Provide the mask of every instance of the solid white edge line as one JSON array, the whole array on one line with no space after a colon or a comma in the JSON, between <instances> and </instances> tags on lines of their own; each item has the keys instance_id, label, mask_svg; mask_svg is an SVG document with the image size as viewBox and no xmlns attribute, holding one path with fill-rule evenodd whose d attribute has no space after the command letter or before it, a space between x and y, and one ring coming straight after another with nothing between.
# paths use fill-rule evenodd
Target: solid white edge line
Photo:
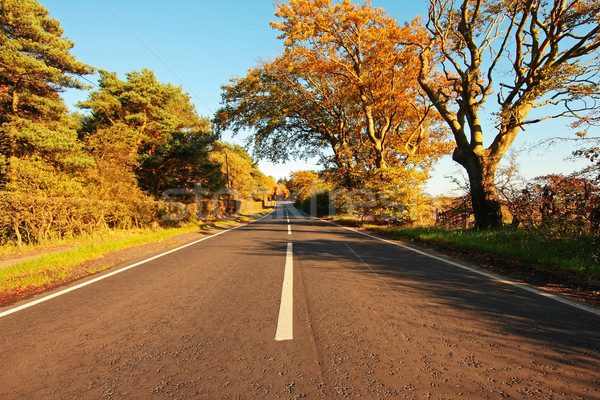
<instances>
[{"instance_id":1,"label":"solid white edge line","mask_svg":"<svg viewBox=\"0 0 600 400\"><path fill-rule=\"evenodd\" d=\"M246 223L217 233L184 245L157 255L106 274L76 285L74 286L46 296L0 313L0 318L1 318L36 305L68 293L79 289L97 282L120 273L152 261L180 250L189 247L206 240L242 227L255 222L261 220L271 214L273 211L255 220L250 221Z\"/></svg>"},{"instance_id":2,"label":"solid white edge line","mask_svg":"<svg viewBox=\"0 0 600 400\"><path fill-rule=\"evenodd\" d=\"M600 317L600 310L595 308L563 297L542 289L536 288L524 282L517 281L506 277L458 263L454 261L433 255L400 243L389 240L364 232L338 224L334 222L317 218L298 210L313 219L328 223L347 230L390 244L394 245L419 254L442 262L474 273L488 278L496 282L516 287L529 292L545 297L549 298L561 303L595 315Z\"/></svg>"},{"instance_id":3,"label":"solid white edge line","mask_svg":"<svg viewBox=\"0 0 600 400\"><path fill-rule=\"evenodd\" d=\"M288 243L287 248L283 284L279 315L275 338L276 341L293 340L293 247L292 243Z\"/></svg>"}]
</instances>

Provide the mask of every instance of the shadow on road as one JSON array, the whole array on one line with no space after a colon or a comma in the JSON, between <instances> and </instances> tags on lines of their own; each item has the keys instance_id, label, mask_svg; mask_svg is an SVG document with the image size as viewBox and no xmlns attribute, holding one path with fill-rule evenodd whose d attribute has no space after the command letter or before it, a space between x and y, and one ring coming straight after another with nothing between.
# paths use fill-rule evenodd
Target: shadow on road
<instances>
[{"instance_id":1,"label":"shadow on road","mask_svg":"<svg viewBox=\"0 0 600 400\"><path fill-rule=\"evenodd\" d=\"M537 294L531 293L513 285L508 285L426 256L392 245L335 228L328 229L321 221L309 220L302 223L302 234L313 234L319 236L312 240L302 240L295 244L296 257L310 259L315 268L345 269L354 279L354 272L369 278L381 279L382 290L390 289L400 294L408 291L419 292L429 306L448 307L465 313L465 318L481 318L492 322L500 334L511 334L550 346L558 351L600 354L600 317ZM400 302L403 296L397 296Z\"/></svg>"}]
</instances>

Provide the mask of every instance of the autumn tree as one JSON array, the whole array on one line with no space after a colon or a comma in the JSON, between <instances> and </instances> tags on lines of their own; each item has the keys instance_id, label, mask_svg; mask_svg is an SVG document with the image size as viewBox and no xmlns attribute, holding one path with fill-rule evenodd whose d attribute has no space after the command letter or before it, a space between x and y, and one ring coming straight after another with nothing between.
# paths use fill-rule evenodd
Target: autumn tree
<instances>
[{"instance_id":1,"label":"autumn tree","mask_svg":"<svg viewBox=\"0 0 600 400\"><path fill-rule=\"evenodd\" d=\"M257 183L257 187L254 198L257 200L269 200L275 198L277 194L277 184L274 177L265 175L257 168L255 168L254 178Z\"/></svg>"},{"instance_id":2,"label":"autumn tree","mask_svg":"<svg viewBox=\"0 0 600 400\"><path fill-rule=\"evenodd\" d=\"M477 228L496 227L502 225L502 215L494 178L498 164L521 130L532 124L548 119L562 117L586 118L595 106L594 99L598 99L599 69L598 49L600 45L600 5L597 1L557 0L505 0L501 1L469 0L455 1L431 0L427 26L431 38L420 54L422 65L419 82L438 111L452 131L456 146L452 157L468 172L473 207ZM494 115L496 128L486 128L482 115L484 107ZM431 78L437 73L443 74L448 85L444 86ZM492 97L495 93L496 108L492 110ZM495 134L487 134L487 130L495 130Z\"/></svg>"},{"instance_id":3,"label":"autumn tree","mask_svg":"<svg viewBox=\"0 0 600 400\"><path fill-rule=\"evenodd\" d=\"M78 107L91 112L83 120L82 137L97 161L100 174L105 176L121 174L125 180L131 180L133 175L141 188L158 198L164 189L172 187L189 187L202 177L204 163L208 158L208 150L215 137L212 133L208 119L198 116L188 95L182 92L181 87L160 83L152 71L144 69L140 72L133 72L126 74L126 81L119 79L115 73L101 72L99 89L91 93L88 100L80 103Z\"/></svg>"},{"instance_id":4,"label":"autumn tree","mask_svg":"<svg viewBox=\"0 0 600 400\"><path fill-rule=\"evenodd\" d=\"M318 184L319 179L319 175L312 171L296 171L291 173L286 185L295 199L306 199L313 195L316 190Z\"/></svg>"},{"instance_id":5,"label":"autumn tree","mask_svg":"<svg viewBox=\"0 0 600 400\"><path fill-rule=\"evenodd\" d=\"M422 41L423 32L417 23L400 26L381 9L372 7L368 0L363 6L347 1L338 2L330 1L290 0L289 5L278 3L276 15L282 22L272 22L273 27L281 31L279 38L285 40L286 49L293 49L308 61L297 67L310 76L332 76L340 80L336 88L356 100L361 110L362 125L367 139L371 145L369 149L373 156L373 164L378 168L386 167L394 157L402 157L407 154L396 144L393 149L387 150L392 140L402 138L402 145L411 148L412 142L417 140L415 133L428 115L427 105L418 99L420 95L417 79L418 75L417 48L411 44Z\"/></svg>"},{"instance_id":6,"label":"autumn tree","mask_svg":"<svg viewBox=\"0 0 600 400\"><path fill-rule=\"evenodd\" d=\"M439 116L427 101L417 82L418 66L415 43L423 38L423 32L416 23L400 27L380 9L372 8L370 3L360 6L347 2L297 0L278 5L277 15L282 21L271 25L281 31L280 39L285 39L285 51L279 57L252 70L244 77L223 88L224 107L216 114L215 124L222 129L232 128L236 131L246 129L254 130L251 140L256 150L274 160L284 159L291 155L332 155L322 158L323 163L334 166L343 185L348 188L357 187L374 175L373 170L403 169L416 181L423 182L424 173L439 156L449 151L445 130L441 129ZM401 174L383 174L389 176Z\"/></svg>"},{"instance_id":7,"label":"autumn tree","mask_svg":"<svg viewBox=\"0 0 600 400\"><path fill-rule=\"evenodd\" d=\"M290 191L288 187L286 186L285 182L281 180L277 182L277 187L275 195L277 199L278 198L287 199L290 195Z\"/></svg>"},{"instance_id":8,"label":"autumn tree","mask_svg":"<svg viewBox=\"0 0 600 400\"><path fill-rule=\"evenodd\" d=\"M236 144L233 145L225 142L217 141L210 148L209 160L217 167L213 170L208 187L212 192L220 191L226 193L225 189L230 190L231 194L239 200L243 199L247 199L262 193L263 181L264 176L258 169L256 164L250 155L240 146Z\"/></svg>"},{"instance_id":9,"label":"autumn tree","mask_svg":"<svg viewBox=\"0 0 600 400\"><path fill-rule=\"evenodd\" d=\"M0 183L10 190L36 191L61 193L72 192L77 184L73 179L77 173L93 165L91 158L85 153L77 139L77 123L67 113L67 109L59 94L66 89L85 87L76 77L91 73L91 67L76 60L70 52L75 43L62 36L63 32L58 21L49 17L49 11L34 0L1 0L0 5Z\"/></svg>"},{"instance_id":10,"label":"autumn tree","mask_svg":"<svg viewBox=\"0 0 600 400\"><path fill-rule=\"evenodd\" d=\"M214 120L217 130L231 129L236 133L245 129L252 129L253 133L250 140L254 153L276 162L284 162L291 158L306 158L318 156L325 163L331 162L343 172L345 182L347 186L353 186L356 182L352 179L351 172L357 164L356 157L357 142L351 145L352 137L360 141L360 117L356 106L341 89L341 84L334 76L301 74L297 66L308 61L288 49L284 54L270 62L266 62L248 72L247 76L232 80L232 84L224 86L222 96L224 106L217 111Z\"/></svg>"}]
</instances>

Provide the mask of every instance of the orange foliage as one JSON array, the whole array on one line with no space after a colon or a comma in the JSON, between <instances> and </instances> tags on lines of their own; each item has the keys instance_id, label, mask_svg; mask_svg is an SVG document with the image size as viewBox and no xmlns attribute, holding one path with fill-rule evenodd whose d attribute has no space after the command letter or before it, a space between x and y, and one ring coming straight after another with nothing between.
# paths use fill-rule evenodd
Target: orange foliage
<instances>
[{"instance_id":1,"label":"orange foliage","mask_svg":"<svg viewBox=\"0 0 600 400\"><path fill-rule=\"evenodd\" d=\"M349 189L368 185L369 181L385 190L409 186L417 189L429 176L430 167L441 155L448 154L452 148L447 128L422 91L417 79L420 71L418 49L427 39L418 19L401 27L381 9L371 7L370 3L356 5L349 1L335 2L331 0L292 0L287 4L278 4L276 15L281 20L271 25L281 31L280 38L285 40L285 50L280 56L249 71L246 77L234 79L230 85L223 87L223 106L215 115L214 123L218 130L231 129L235 132L247 129L254 131L251 140L256 155L276 161L287 161L288 157L303 158L319 156L329 170L332 181Z\"/></svg>"},{"instance_id":2,"label":"orange foliage","mask_svg":"<svg viewBox=\"0 0 600 400\"><path fill-rule=\"evenodd\" d=\"M363 130L369 145L363 162L381 168L421 164L425 161L432 161L451 150L446 130L440 126L440 119L425 99L417 80L419 72L418 45L425 43L427 36L417 20L401 27L381 9L372 7L369 1L364 5L357 5L347 0L339 3L328 0L292 0L287 4L278 3L276 15L282 22L272 22L272 26L282 32L279 38L285 40L288 70L307 76L328 77L336 87L338 98L355 99L359 106L363 121Z\"/></svg>"}]
</instances>

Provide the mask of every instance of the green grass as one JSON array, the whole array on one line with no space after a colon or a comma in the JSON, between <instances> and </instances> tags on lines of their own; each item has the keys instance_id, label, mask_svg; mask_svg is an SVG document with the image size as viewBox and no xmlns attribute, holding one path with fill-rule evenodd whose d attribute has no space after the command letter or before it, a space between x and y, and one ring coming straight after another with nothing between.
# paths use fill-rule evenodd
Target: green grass
<instances>
[{"instance_id":1,"label":"green grass","mask_svg":"<svg viewBox=\"0 0 600 400\"><path fill-rule=\"evenodd\" d=\"M61 282L68 279L77 273L77 267L87 261L95 259L109 253L147 243L156 243L177 235L214 227L227 225L237 222L244 222L265 214L270 210L265 210L255 215L241 217L230 220L217 221L198 225L193 225L177 228L164 229L159 231L141 230L132 231L128 233L120 232L117 238L107 240L103 239L96 239L92 242L82 244L72 248L43 255L34 259L17 263L0 270L0 292L11 291L31 287L45 287L57 282ZM91 274L111 267L107 265L99 268L86 270L85 273Z\"/></svg>"},{"instance_id":2,"label":"green grass","mask_svg":"<svg viewBox=\"0 0 600 400\"><path fill-rule=\"evenodd\" d=\"M557 270L578 272L600 279L600 253L598 239L588 236L576 236L564 238L556 238L541 231L509 228L488 231L470 230L452 230L440 228L408 228L386 227L371 225L364 225L365 229L387 236L403 239L440 244L452 247L521 261L527 263ZM356 225L356 220L350 219L337 219L338 223Z\"/></svg>"},{"instance_id":3,"label":"green grass","mask_svg":"<svg viewBox=\"0 0 600 400\"><path fill-rule=\"evenodd\" d=\"M133 234L144 234L149 232L149 229L125 229L105 230L97 231L92 233L74 237L47 240L42 244L25 244L20 247L14 244L7 244L0 246L0 255L7 255L12 256L19 255L23 257L36 254L45 249L57 249L77 246L102 240L110 240L129 237Z\"/></svg>"}]
</instances>

